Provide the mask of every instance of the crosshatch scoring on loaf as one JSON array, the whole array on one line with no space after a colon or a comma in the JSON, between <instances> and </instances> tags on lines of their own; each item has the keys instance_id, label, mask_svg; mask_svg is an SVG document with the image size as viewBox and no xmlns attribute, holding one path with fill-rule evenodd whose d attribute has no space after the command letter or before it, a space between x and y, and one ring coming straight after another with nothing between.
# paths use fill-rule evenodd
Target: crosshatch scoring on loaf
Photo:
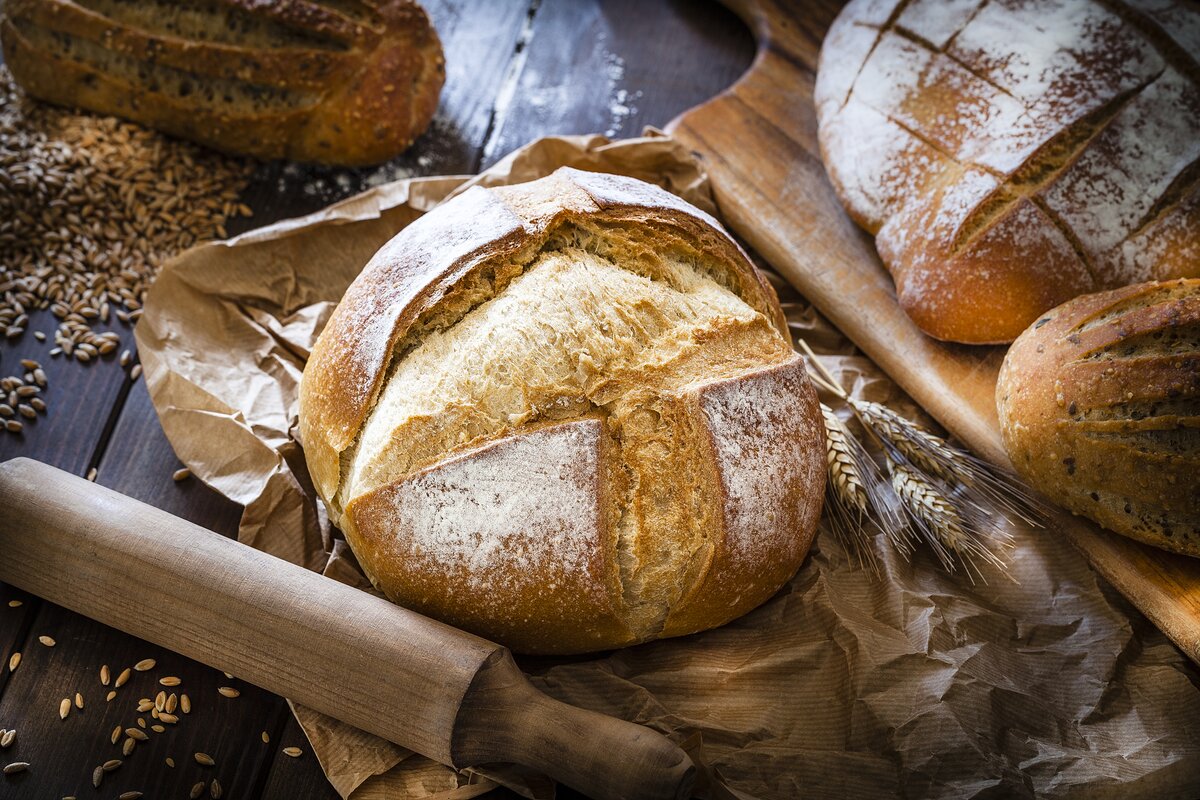
<instances>
[{"instance_id":1,"label":"crosshatch scoring on loaf","mask_svg":"<svg viewBox=\"0 0 1200 800\"><path fill-rule=\"evenodd\" d=\"M879 252L895 279L900 302L921 328L937 338L974 343L1009 342L1042 312L1079 294L1147 280L1198 275L1200 258L1200 11L1182 2L1059 0L1022 4L976 0L890 0L881 4L855 0L843 10L824 41L815 92L821 148L829 175L853 218L875 236Z\"/></svg>"}]
</instances>

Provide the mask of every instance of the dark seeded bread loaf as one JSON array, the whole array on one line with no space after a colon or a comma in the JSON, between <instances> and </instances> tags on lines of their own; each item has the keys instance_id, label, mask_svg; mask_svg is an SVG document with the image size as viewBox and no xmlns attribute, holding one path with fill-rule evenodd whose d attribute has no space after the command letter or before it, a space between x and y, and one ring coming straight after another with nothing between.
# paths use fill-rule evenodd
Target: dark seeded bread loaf
<instances>
[{"instance_id":1,"label":"dark seeded bread loaf","mask_svg":"<svg viewBox=\"0 0 1200 800\"><path fill-rule=\"evenodd\" d=\"M0 32L6 62L17 81L30 95L56 103L116 115L228 152L259 157L353 165L383 162L408 147L431 121L445 74L440 43L423 10L413 0L288 0L284 2L229 0L11 0L4 4Z\"/></svg>"},{"instance_id":2,"label":"dark seeded bread loaf","mask_svg":"<svg viewBox=\"0 0 1200 800\"><path fill-rule=\"evenodd\" d=\"M1168 550L1200 557L1200 279L1143 284L1081 297L1047 312L1016 340L1005 359L997 389L997 404L1006 447L1014 466L1030 484L1050 498L1116 532Z\"/></svg>"}]
</instances>

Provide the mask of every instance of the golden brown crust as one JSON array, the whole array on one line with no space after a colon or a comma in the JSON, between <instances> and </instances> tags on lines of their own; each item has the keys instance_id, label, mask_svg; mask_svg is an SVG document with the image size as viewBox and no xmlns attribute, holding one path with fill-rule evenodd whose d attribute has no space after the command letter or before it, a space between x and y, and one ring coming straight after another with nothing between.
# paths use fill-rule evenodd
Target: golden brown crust
<instances>
[{"instance_id":1,"label":"golden brown crust","mask_svg":"<svg viewBox=\"0 0 1200 800\"><path fill-rule=\"evenodd\" d=\"M824 42L815 90L822 157L835 189L854 220L875 235L880 256L895 279L899 303L925 332L939 339L979 344L1009 342L1043 311L1083 293L1149 280L1200 276L1200 66L1196 59L1200 13L1187 3L1114 4L1093 0L1035 3L943 3L938 0L852 0L837 18Z\"/></svg>"},{"instance_id":2,"label":"golden brown crust","mask_svg":"<svg viewBox=\"0 0 1200 800\"><path fill-rule=\"evenodd\" d=\"M404 150L430 123L445 74L440 42L423 10L411 0L381 0L349 4L337 10L306 0L273 3L221 0L227 11L188 16L186 24L171 14L190 14L188 6L170 10L151 4L112 4L105 0L16 0L7 4L0 28L7 63L22 88L38 98L121 116L221 150L260 157L355 165L382 162Z\"/></svg>"},{"instance_id":3,"label":"golden brown crust","mask_svg":"<svg viewBox=\"0 0 1200 800\"><path fill-rule=\"evenodd\" d=\"M611 491L602 468L612 446L601 417L528 429L452 457L356 499L348 511L347 537L372 581L405 606L525 652L580 652L632 643L636 638L619 616L621 591L611 522L604 517L612 506ZM502 560L488 557L501 548L517 557ZM555 494L554 504L538 502L546 491ZM492 503L480 506L480 497Z\"/></svg>"},{"instance_id":4,"label":"golden brown crust","mask_svg":"<svg viewBox=\"0 0 1200 800\"><path fill-rule=\"evenodd\" d=\"M721 518L702 567L691 587L672 608L663 630L665 636L680 635L726 623L750 611L766 600L796 572L809 548L822 508L822 497L814 488L823 487L825 464L822 451L812 443L824 441L825 432L816 393L808 379L803 360L798 354L787 362L747 375L707 384L693 396L696 412L704 421L703 429L708 451L704 460L714 474L704 482L716 498L715 506Z\"/></svg>"},{"instance_id":5,"label":"golden brown crust","mask_svg":"<svg viewBox=\"0 0 1200 800\"><path fill-rule=\"evenodd\" d=\"M1200 556L1200 390L1200 279L1142 284L1080 297L1047 313L1017 339L1005 360L997 388L997 404L1006 447L1016 469L1032 485L1052 499L1118 533L1175 552Z\"/></svg>"},{"instance_id":6,"label":"golden brown crust","mask_svg":"<svg viewBox=\"0 0 1200 800\"><path fill-rule=\"evenodd\" d=\"M382 247L344 295L311 353L305 371L322 377L303 381L301 388L301 438L315 486L323 497L332 498L339 492L341 455L354 441L378 392L395 345L427 310L443 298L457 280L491 260L512 257L525 246L527 235L522 223L491 191L472 189L455 200L456 215L434 209Z\"/></svg>"},{"instance_id":7,"label":"golden brown crust","mask_svg":"<svg viewBox=\"0 0 1200 800\"><path fill-rule=\"evenodd\" d=\"M424 314L446 298L465 278L505 259L531 259L559 227L578 222L600 225L633 225L635 235L692 240L726 264L748 264L744 251L707 215L664 191L632 179L565 168L544 179L501 189L474 187L413 223L378 252L341 300L307 362L324 378L302 385L302 435L314 481L324 497L337 495L340 454L352 444L375 398L394 349ZM744 268L728 272L749 304L767 316L786 336L786 322L772 288L755 270ZM653 234L637 232L642 225Z\"/></svg>"},{"instance_id":8,"label":"golden brown crust","mask_svg":"<svg viewBox=\"0 0 1200 800\"><path fill-rule=\"evenodd\" d=\"M382 248L348 291L313 350L301 384L300 434L316 486L371 578L390 598L525 652L564 653L610 648L719 625L762 603L792 575L808 550L819 513L824 477L823 437L817 403L800 358L792 352L775 294L715 221L660 189L626 178L563 169L540 181L496 190L473 188L429 213ZM645 340L598 334L591 321L654 332ZM490 360L508 331L530 351ZM556 373L548 349L561 338L574 366ZM558 322L531 320L517 302L545 303ZM441 369L432 359L459 358L446 374L406 373L414 362ZM646 294L623 309L608 309L627 290ZM488 386L472 401L454 382L465 373L467 386ZM519 386L515 408L493 400ZM427 397L419 382L442 388Z\"/></svg>"}]
</instances>

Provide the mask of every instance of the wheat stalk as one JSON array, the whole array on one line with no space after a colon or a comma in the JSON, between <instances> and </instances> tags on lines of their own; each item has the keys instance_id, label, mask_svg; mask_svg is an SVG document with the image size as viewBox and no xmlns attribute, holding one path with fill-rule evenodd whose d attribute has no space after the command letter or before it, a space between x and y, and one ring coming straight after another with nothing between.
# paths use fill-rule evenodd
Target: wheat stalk
<instances>
[{"instance_id":1,"label":"wheat stalk","mask_svg":"<svg viewBox=\"0 0 1200 800\"><path fill-rule=\"evenodd\" d=\"M884 480L878 466L831 408L821 404L826 427L828 478L827 502L831 527L849 549L858 549L870 528L881 529L906 558L917 541L925 541L949 571L961 562L973 582L977 574L983 580L979 567L984 562L1005 570L1007 565L996 552L1014 545L1006 525L1017 519L1038 526L1041 507L1013 476L978 459L880 403L850 398L802 339L799 343L819 375L810 375L817 384L846 402L863 428L884 452L889 480Z\"/></svg>"},{"instance_id":2,"label":"wheat stalk","mask_svg":"<svg viewBox=\"0 0 1200 800\"><path fill-rule=\"evenodd\" d=\"M962 524L962 519L957 510L926 478L907 466L889 458L888 463L892 487L908 512L920 523L920 527L933 535L932 543L939 558L948 569L954 570L954 565L948 551L955 551L965 536Z\"/></svg>"},{"instance_id":3,"label":"wheat stalk","mask_svg":"<svg viewBox=\"0 0 1200 800\"><path fill-rule=\"evenodd\" d=\"M826 434L828 475L830 484L844 504L860 514L867 514L868 497L858 465L849 443L851 436L841 421L829 407L822 403L820 405L825 424Z\"/></svg>"},{"instance_id":4,"label":"wheat stalk","mask_svg":"<svg viewBox=\"0 0 1200 800\"><path fill-rule=\"evenodd\" d=\"M846 399L864 424L893 444L912 465L925 472L947 480L955 480L958 473L953 469L958 455L943 439L925 430L891 409L877 402Z\"/></svg>"},{"instance_id":5,"label":"wheat stalk","mask_svg":"<svg viewBox=\"0 0 1200 800\"><path fill-rule=\"evenodd\" d=\"M969 508L960 507L927 477L889 454L887 462L893 489L946 570L954 571L956 566L955 557L964 567L970 580L974 583L976 576L986 584L986 579L980 569L980 563L986 563L1004 571L1008 565L988 544L992 542L1003 548L1011 547L1011 537L1004 533L998 535L986 533L980 522L980 517Z\"/></svg>"}]
</instances>

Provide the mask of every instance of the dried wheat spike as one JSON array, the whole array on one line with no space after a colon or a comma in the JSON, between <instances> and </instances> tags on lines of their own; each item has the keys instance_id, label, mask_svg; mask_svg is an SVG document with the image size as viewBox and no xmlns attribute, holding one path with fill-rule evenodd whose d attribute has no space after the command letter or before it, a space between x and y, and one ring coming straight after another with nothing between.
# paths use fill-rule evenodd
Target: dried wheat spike
<instances>
[{"instance_id":1,"label":"dried wheat spike","mask_svg":"<svg viewBox=\"0 0 1200 800\"><path fill-rule=\"evenodd\" d=\"M867 514L868 498L862 477L848 441L850 435L841 421L829 407L822 403L820 406L824 419L826 431L828 476L830 484L846 506L855 510L860 514Z\"/></svg>"},{"instance_id":2,"label":"dried wheat spike","mask_svg":"<svg viewBox=\"0 0 1200 800\"><path fill-rule=\"evenodd\" d=\"M1044 527L1045 506L1010 472L977 458L968 452L952 445L889 408L878 403L848 400L859 419L881 439L893 446L906 461L926 475L938 478L953 486L966 504L981 512L982 527L995 537L1003 539L1010 536L993 521L987 524L986 515L993 509L1010 522L1020 521L1035 527Z\"/></svg>"},{"instance_id":3,"label":"dried wheat spike","mask_svg":"<svg viewBox=\"0 0 1200 800\"><path fill-rule=\"evenodd\" d=\"M948 571L955 571L956 561L962 564L972 583L977 577L986 584L986 578L980 570L981 563L989 564L1006 574L1008 564L992 549L993 545L1003 550L1012 546L1011 536L992 521L984 510L972 505L960 506L938 487L933 481L889 453L888 466L893 488L919 531Z\"/></svg>"},{"instance_id":4,"label":"dried wheat spike","mask_svg":"<svg viewBox=\"0 0 1200 800\"><path fill-rule=\"evenodd\" d=\"M870 567L877 575L879 570L877 559L869 541L873 527L869 512L869 499L853 444L861 448L832 410L821 404L826 433L828 478L826 485L826 524L838 539L847 555L862 567Z\"/></svg>"},{"instance_id":5,"label":"dried wheat spike","mask_svg":"<svg viewBox=\"0 0 1200 800\"><path fill-rule=\"evenodd\" d=\"M913 466L927 473L947 480L956 481L961 478L961 471L953 469L960 454L940 437L930 433L888 407L875 402L850 400L851 405L865 423L895 446Z\"/></svg>"},{"instance_id":6,"label":"dried wheat spike","mask_svg":"<svg viewBox=\"0 0 1200 800\"><path fill-rule=\"evenodd\" d=\"M904 506L917 522L919 527L927 536L939 559L948 570L953 571L956 566L950 553L957 550L965 535L961 516L956 508L924 476L905 465L889 458L888 463L892 486Z\"/></svg>"}]
</instances>

